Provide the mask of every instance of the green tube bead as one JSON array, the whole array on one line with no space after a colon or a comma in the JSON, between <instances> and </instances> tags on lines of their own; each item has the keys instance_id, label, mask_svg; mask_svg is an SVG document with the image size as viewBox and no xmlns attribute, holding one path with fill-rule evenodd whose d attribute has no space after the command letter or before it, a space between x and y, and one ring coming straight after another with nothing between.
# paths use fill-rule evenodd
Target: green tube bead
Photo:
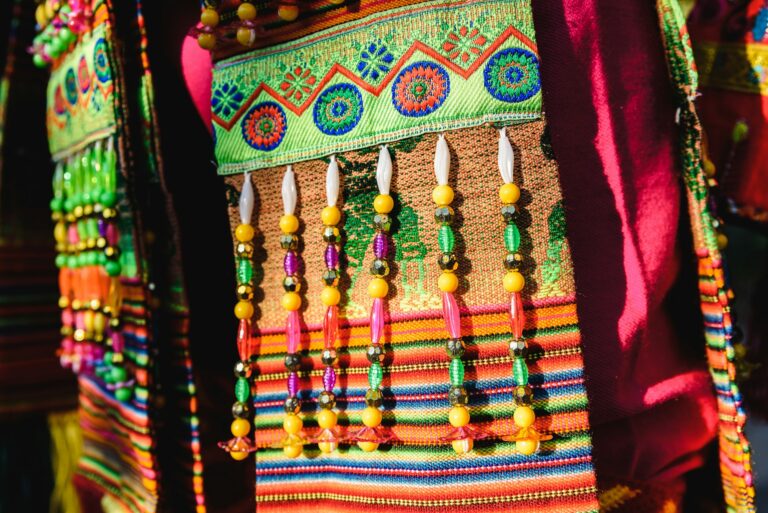
<instances>
[{"instance_id":1,"label":"green tube bead","mask_svg":"<svg viewBox=\"0 0 768 513\"><path fill-rule=\"evenodd\" d=\"M439 228L438 235L438 239L439 245L441 252L446 253L453 253L455 245L455 236L453 231L451 227L447 225L444 225Z\"/></svg>"},{"instance_id":2,"label":"green tube bead","mask_svg":"<svg viewBox=\"0 0 768 513\"><path fill-rule=\"evenodd\" d=\"M250 395L250 384L246 378L238 378L235 387L235 395L238 401L243 402L247 402Z\"/></svg>"},{"instance_id":3,"label":"green tube bead","mask_svg":"<svg viewBox=\"0 0 768 513\"><path fill-rule=\"evenodd\" d=\"M246 258L238 259L237 270L237 278L239 284L251 284L253 277L253 268L251 260Z\"/></svg>"},{"instance_id":4,"label":"green tube bead","mask_svg":"<svg viewBox=\"0 0 768 513\"><path fill-rule=\"evenodd\" d=\"M528 384L529 376L528 367L523 358L515 358L513 364L513 379L516 386L523 386Z\"/></svg>"},{"instance_id":5,"label":"green tube bead","mask_svg":"<svg viewBox=\"0 0 768 513\"><path fill-rule=\"evenodd\" d=\"M382 382L383 376L383 370L379 362L375 362L370 365L368 376L369 385L371 389L375 390L379 389Z\"/></svg>"},{"instance_id":6,"label":"green tube bead","mask_svg":"<svg viewBox=\"0 0 768 513\"><path fill-rule=\"evenodd\" d=\"M464 365L463 361L459 358L453 358L450 363L449 370L450 382L452 386L462 386L464 381L464 376L465 372Z\"/></svg>"},{"instance_id":7,"label":"green tube bead","mask_svg":"<svg viewBox=\"0 0 768 513\"><path fill-rule=\"evenodd\" d=\"M507 251L512 252L517 252L519 248L520 244L520 233L518 227L514 223L510 223L505 227L504 236L504 240Z\"/></svg>"}]
</instances>

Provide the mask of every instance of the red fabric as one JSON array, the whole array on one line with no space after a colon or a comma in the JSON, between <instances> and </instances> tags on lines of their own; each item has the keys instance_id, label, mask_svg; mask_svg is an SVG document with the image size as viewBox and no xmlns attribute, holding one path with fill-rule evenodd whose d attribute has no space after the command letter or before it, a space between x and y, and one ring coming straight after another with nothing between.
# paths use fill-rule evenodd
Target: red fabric
<instances>
[{"instance_id":1,"label":"red fabric","mask_svg":"<svg viewBox=\"0 0 768 513\"><path fill-rule=\"evenodd\" d=\"M598 480L671 481L701 463L700 449L715 436L717 418L712 386L704 365L703 344L698 348L699 358L687 359L680 347L699 343L701 326L689 325L690 340L678 340L664 303L682 265L678 233L681 193L676 168L674 108L654 6L651 2L603 0L533 0L545 103L554 150L560 165L570 242L575 266ZM197 66L203 53L192 39L186 39L183 67ZM210 87L197 81L187 83L199 106L210 94ZM210 125L210 108L205 105L200 113Z\"/></svg>"}]
</instances>

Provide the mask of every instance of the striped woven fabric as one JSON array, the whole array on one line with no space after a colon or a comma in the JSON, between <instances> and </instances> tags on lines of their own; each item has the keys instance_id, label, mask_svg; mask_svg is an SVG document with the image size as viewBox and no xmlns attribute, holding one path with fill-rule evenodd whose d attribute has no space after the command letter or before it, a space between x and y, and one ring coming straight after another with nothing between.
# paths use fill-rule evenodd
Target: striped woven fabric
<instances>
[{"instance_id":1,"label":"striped woven fabric","mask_svg":"<svg viewBox=\"0 0 768 513\"><path fill-rule=\"evenodd\" d=\"M259 205L254 223L262 252L257 284L263 297L257 314L258 372L255 389L256 423L256 493L259 511L285 511L288 506L323 511L420 511L468 509L474 511L597 511L597 506L572 269L564 229L556 163L548 158L542 120L507 128L521 163L517 171L524 189L523 253L537 263L530 272L531 292L525 303L527 318L525 333L532 351L528 358L538 428L556 435L536 456L522 456L498 436L512 432L511 358L508 354L509 325L502 294L503 226L497 211L496 182L497 130L489 126L447 132L452 151L457 214L462 217L457 229L457 252L460 256L462 334L468 346L466 381L474 425L498 435L476 443L475 452L462 457L437 440L448 431L448 359L443 348L446 335L436 288L438 250L431 197L433 179L431 170L437 136L430 134L390 144L396 167L393 190L399 227L392 232L396 254L385 333L384 424L390 426L397 440L385 449L369 454L346 444L334 455L321 455L315 446L306 446L304 456L291 461L272 445L280 439L285 388L283 319L280 308L282 261L277 224L282 211L277 201L283 169L265 169L252 174ZM337 392L342 427L359 427L366 387L368 328L366 305L367 268L374 256L366 251L374 232L367 219L375 190L376 147L340 155L346 255L342 328L340 334L340 368ZM303 220L304 303L302 397L306 432L315 433L316 394L321 390L322 306L320 299L323 244L318 243L326 161L316 160L294 165L299 191L299 217ZM242 176L225 178L233 193L242 187ZM235 208L231 209L233 229L240 222Z\"/></svg>"}]
</instances>

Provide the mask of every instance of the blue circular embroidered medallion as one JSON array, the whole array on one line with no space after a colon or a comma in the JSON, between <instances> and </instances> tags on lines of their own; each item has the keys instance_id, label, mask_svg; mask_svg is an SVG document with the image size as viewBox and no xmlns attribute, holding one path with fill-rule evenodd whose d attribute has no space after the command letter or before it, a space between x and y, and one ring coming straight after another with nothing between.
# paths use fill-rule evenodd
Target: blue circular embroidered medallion
<instances>
[{"instance_id":1,"label":"blue circular embroidered medallion","mask_svg":"<svg viewBox=\"0 0 768 513\"><path fill-rule=\"evenodd\" d=\"M321 93L315 103L313 113L314 121L319 130L328 135L341 135L350 132L359 122L363 113L363 98L358 88L351 84L341 83L330 87Z\"/></svg>"},{"instance_id":2,"label":"blue circular embroidered medallion","mask_svg":"<svg viewBox=\"0 0 768 513\"><path fill-rule=\"evenodd\" d=\"M241 125L243 138L253 148L264 151L271 151L278 147L285 135L287 130L287 117L282 107L276 103L272 102L263 102L252 107L243 118Z\"/></svg>"},{"instance_id":3,"label":"blue circular embroidered medallion","mask_svg":"<svg viewBox=\"0 0 768 513\"><path fill-rule=\"evenodd\" d=\"M101 37L96 43L94 49L93 62L94 70L99 81L103 83L111 80L111 69L110 69L105 40Z\"/></svg>"},{"instance_id":4,"label":"blue circular embroidered medallion","mask_svg":"<svg viewBox=\"0 0 768 513\"><path fill-rule=\"evenodd\" d=\"M67 99L71 105L76 105L78 98L78 86L76 76L74 70L70 67L65 74L65 91Z\"/></svg>"},{"instance_id":5,"label":"blue circular embroidered medallion","mask_svg":"<svg viewBox=\"0 0 768 513\"><path fill-rule=\"evenodd\" d=\"M392 102L397 111L406 116L415 117L425 116L433 112L443 104L450 91L450 81L448 73L440 65L429 62L416 62L404 68L397 76L392 87Z\"/></svg>"},{"instance_id":6,"label":"blue circular embroidered medallion","mask_svg":"<svg viewBox=\"0 0 768 513\"><path fill-rule=\"evenodd\" d=\"M512 103L521 102L535 95L540 89L539 63L535 54L527 50L513 48L500 51L493 56L486 65L484 72L484 84L489 93L495 98L502 101Z\"/></svg>"}]
</instances>

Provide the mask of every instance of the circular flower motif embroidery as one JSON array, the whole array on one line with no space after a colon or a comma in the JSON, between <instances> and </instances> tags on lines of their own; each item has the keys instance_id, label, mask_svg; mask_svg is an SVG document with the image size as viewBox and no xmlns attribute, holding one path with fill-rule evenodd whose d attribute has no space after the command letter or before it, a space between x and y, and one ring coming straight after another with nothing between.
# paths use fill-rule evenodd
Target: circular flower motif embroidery
<instances>
[{"instance_id":1,"label":"circular flower motif embroidery","mask_svg":"<svg viewBox=\"0 0 768 513\"><path fill-rule=\"evenodd\" d=\"M57 85L54 94L54 112L58 115L62 115L66 113L66 107L65 102L62 91L61 85Z\"/></svg>"},{"instance_id":2,"label":"circular flower motif embroidery","mask_svg":"<svg viewBox=\"0 0 768 513\"><path fill-rule=\"evenodd\" d=\"M263 102L252 107L244 117L242 123L242 132L244 140L253 148L264 151L270 151L276 148L282 141L287 130L287 119L284 110L277 104L273 102Z\"/></svg>"},{"instance_id":3,"label":"circular flower motif embroidery","mask_svg":"<svg viewBox=\"0 0 768 513\"><path fill-rule=\"evenodd\" d=\"M65 91L67 99L71 105L75 105L77 103L78 95L78 88L77 79L74 70L70 67L65 74Z\"/></svg>"},{"instance_id":4,"label":"circular flower motif embroidery","mask_svg":"<svg viewBox=\"0 0 768 513\"><path fill-rule=\"evenodd\" d=\"M109 61L107 52L105 39L101 38L95 43L93 60L94 64L94 70L99 81L103 83L111 80L111 70L109 66Z\"/></svg>"},{"instance_id":5,"label":"circular flower motif embroidery","mask_svg":"<svg viewBox=\"0 0 768 513\"><path fill-rule=\"evenodd\" d=\"M442 105L450 92L450 80L447 72L437 64L429 62L416 62L406 67L399 73L392 86L392 99L394 107L402 114L406 116L418 117L430 114Z\"/></svg>"},{"instance_id":6,"label":"circular flower motif embroidery","mask_svg":"<svg viewBox=\"0 0 768 513\"><path fill-rule=\"evenodd\" d=\"M513 48L500 51L493 56L486 65L484 72L484 83L487 90L494 98L506 102L521 102L535 95L540 89L539 63L536 55L527 50Z\"/></svg>"},{"instance_id":7,"label":"circular flower motif embroidery","mask_svg":"<svg viewBox=\"0 0 768 513\"><path fill-rule=\"evenodd\" d=\"M79 86L82 93L86 93L89 89L91 84L91 78L86 59L83 55L79 61L78 70L78 76Z\"/></svg>"},{"instance_id":8,"label":"circular flower motif embroidery","mask_svg":"<svg viewBox=\"0 0 768 513\"><path fill-rule=\"evenodd\" d=\"M315 123L319 130L328 135L340 135L348 133L359 123L363 112L363 101L361 93L353 84L341 83L328 88L320 95L315 104L313 114Z\"/></svg>"}]
</instances>

